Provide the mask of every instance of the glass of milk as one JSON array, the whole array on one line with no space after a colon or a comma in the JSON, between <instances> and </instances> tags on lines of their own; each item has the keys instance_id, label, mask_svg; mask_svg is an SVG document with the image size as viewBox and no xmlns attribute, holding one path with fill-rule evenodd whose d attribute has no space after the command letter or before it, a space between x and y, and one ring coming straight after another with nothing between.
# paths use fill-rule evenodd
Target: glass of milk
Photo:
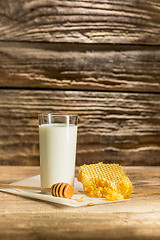
<instances>
[{"instance_id":1,"label":"glass of milk","mask_svg":"<svg viewBox=\"0 0 160 240\"><path fill-rule=\"evenodd\" d=\"M77 129L78 115L64 115L48 113L49 114L39 114L39 132L40 154L40 165L41 187L50 188L53 184L63 182L73 185L74 181L75 169L76 147L77 137Z\"/></svg>"}]
</instances>

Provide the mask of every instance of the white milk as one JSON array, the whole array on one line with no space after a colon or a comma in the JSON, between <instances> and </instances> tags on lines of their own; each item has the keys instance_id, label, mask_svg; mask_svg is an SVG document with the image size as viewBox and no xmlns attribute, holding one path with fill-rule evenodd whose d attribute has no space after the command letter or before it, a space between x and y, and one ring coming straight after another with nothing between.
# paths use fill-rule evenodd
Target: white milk
<instances>
[{"instance_id":1,"label":"white milk","mask_svg":"<svg viewBox=\"0 0 160 240\"><path fill-rule=\"evenodd\" d=\"M74 180L75 168L76 147L77 131L77 126L73 125L69 125L68 127L64 124L46 124L39 126L40 148L40 160L41 182L41 187L51 187L54 183L65 182L73 185Z\"/></svg>"}]
</instances>

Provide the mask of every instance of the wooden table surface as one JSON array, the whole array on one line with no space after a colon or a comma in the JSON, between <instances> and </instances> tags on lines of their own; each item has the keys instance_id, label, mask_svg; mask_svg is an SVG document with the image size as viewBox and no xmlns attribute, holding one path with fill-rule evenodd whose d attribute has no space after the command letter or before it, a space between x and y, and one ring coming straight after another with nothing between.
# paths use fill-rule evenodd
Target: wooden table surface
<instances>
[{"instance_id":1,"label":"wooden table surface","mask_svg":"<svg viewBox=\"0 0 160 240\"><path fill-rule=\"evenodd\" d=\"M148 239L160 239L160 167L124 167L124 169L130 178L134 186L134 192L131 197L130 201L124 202L114 203L92 206L78 208L74 208L46 202L13 195L11 194L0 192L0 239L22 239L30 239L28 240L37 239L117 239ZM39 167L23 167L1 166L0 169L0 183L9 183L27 178L39 174Z\"/></svg>"}]
</instances>

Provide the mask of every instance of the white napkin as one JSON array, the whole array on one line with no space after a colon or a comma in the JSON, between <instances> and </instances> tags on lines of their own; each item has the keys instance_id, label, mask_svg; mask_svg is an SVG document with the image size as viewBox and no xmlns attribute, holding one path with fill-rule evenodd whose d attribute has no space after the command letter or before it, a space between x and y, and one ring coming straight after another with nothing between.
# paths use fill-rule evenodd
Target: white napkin
<instances>
[{"instance_id":1,"label":"white napkin","mask_svg":"<svg viewBox=\"0 0 160 240\"><path fill-rule=\"evenodd\" d=\"M127 201L128 199L123 200L119 201L114 201L112 202L105 199L97 198L91 198L89 197L84 193L82 184L75 178L74 185L74 194L72 198L70 199L62 198L58 197L54 197L50 194L44 194L40 192L34 191L22 190L14 189L1 189L1 191L11 193L22 196L32 198L46 201L56 203L65 205L73 207L77 207L89 205L112 203L124 201ZM40 175L36 175L36 176L28 178L24 180L12 183L13 184L19 185L22 186L31 186L40 187Z\"/></svg>"}]
</instances>

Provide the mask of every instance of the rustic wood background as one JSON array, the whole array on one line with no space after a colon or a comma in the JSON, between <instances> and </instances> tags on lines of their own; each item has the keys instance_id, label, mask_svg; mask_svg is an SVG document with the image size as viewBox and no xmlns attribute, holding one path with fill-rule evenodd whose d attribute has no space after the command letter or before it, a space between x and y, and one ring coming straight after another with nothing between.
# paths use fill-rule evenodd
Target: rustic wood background
<instances>
[{"instance_id":1,"label":"rustic wood background","mask_svg":"<svg viewBox=\"0 0 160 240\"><path fill-rule=\"evenodd\" d=\"M79 117L79 125L77 155L77 165L102 161L119 163L123 165L160 165L160 4L159 0L124 0L101 0L69 1L43 0L36 1L32 0L0 0L0 165L39 165L38 126L38 114L46 112L77 113Z\"/></svg>"}]
</instances>

